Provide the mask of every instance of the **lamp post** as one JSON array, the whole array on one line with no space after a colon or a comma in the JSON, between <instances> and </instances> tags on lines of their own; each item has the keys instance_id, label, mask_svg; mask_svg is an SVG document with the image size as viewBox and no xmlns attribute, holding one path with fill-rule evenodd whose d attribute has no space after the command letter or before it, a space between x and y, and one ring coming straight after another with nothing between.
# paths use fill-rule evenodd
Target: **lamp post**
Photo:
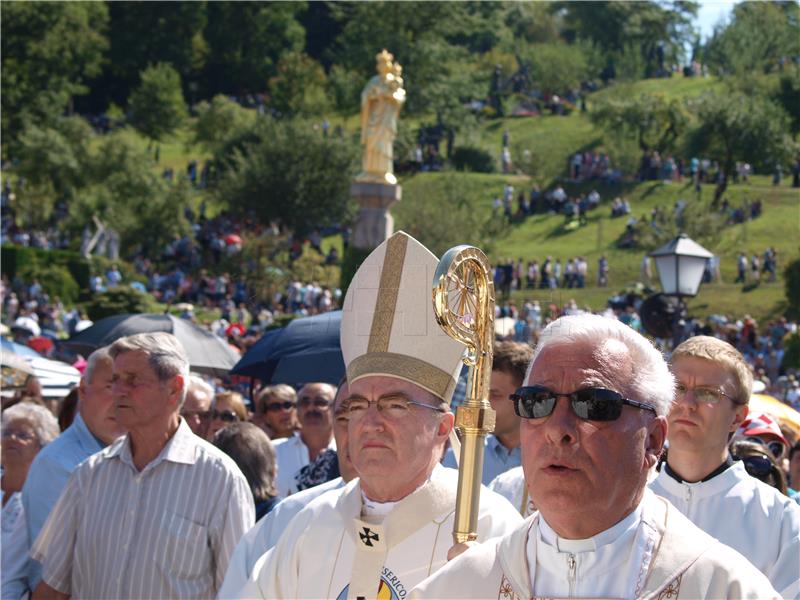
<instances>
[{"instance_id":1,"label":"lamp post","mask_svg":"<svg viewBox=\"0 0 800 600\"><path fill-rule=\"evenodd\" d=\"M713 254L694 241L685 234L681 233L669 243L654 251L650 255L655 261L662 289L664 295L676 297L680 307L675 313L675 320L673 326L673 342L676 346L681 340L682 334L678 326L685 312L684 297L696 297L703 276L706 264Z\"/></svg>"}]
</instances>

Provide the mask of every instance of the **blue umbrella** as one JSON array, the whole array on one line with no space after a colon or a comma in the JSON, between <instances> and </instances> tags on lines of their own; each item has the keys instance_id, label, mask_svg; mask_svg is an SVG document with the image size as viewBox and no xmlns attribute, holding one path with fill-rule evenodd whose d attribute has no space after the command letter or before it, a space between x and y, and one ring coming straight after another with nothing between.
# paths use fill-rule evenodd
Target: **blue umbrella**
<instances>
[{"instance_id":1,"label":"blue umbrella","mask_svg":"<svg viewBox=\"0 0 800 600\"><path fill-rule=\"evenodd\" d=\"M340 345L339 331L342 311L333 311L314 316L294 319L285 327L266 332L246 353L232 369L231 374L245 375L257 378L264 382L277 383L290 383L325 382L337 385L345 371Z\"/></svg>"}]
</instances>

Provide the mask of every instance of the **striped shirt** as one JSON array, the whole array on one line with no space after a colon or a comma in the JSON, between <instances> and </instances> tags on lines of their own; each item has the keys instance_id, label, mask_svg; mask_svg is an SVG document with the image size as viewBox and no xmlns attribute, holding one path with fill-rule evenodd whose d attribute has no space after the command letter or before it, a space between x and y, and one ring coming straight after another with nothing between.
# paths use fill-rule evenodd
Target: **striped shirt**
<instances>
[{"instance_id":1,"label":"striped shirt","mask_svg":"<svg viewBox=\"0 0 800 600\"><path fill-rule=\"evenodd\" d=\"M43 564L43 580L57 591L81 598L213 598L223 581L230 557L239 539L254 523L253 498L245 478L232 459L194 434L182 418L179 428L157 457L140 472L135 468L127 435L89 458L76 469L33 547L32 556Z\"/></svg>"}]
</instances>

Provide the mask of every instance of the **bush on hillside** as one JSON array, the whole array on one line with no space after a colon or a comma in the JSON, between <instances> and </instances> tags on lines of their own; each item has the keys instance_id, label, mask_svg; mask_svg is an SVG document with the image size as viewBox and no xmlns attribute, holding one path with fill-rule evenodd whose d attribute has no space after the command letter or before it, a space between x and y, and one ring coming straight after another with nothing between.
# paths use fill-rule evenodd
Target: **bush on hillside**
<instances>
[{"instance_id":1,"label":"bush on hillside","mask_svg":"<svg viewBox=\"0 0 800 600\"><path fill-rule=\"evenodd\" d=\"M789 307L796 315L800 315L800 259L797 259L787 265L784 272L785 288L785 292Z\"/></svg>"},{"instance_id":2,"label":"bush on hillside","mask_svg":"<svg viewBox=\"0 0 800 600\"><path fill-rule=\"evenodd\" d=\"M135 313L150 313L158 311L158 306L154 299L148 294L143 293L128 286L120 285L103 293L95 295L86 306L86 311L89 318L94 321L110 316Z\"/></svg>"},{"instance_id":3,"label":"bush on hillside","mask_svg":"<svg viewBox=\"0 0 800 600\"><path fill-rule=\"evenodd\" d=\"M19 274L22 279L27 282L38 280L44 290L52 300L59 299L69 306L78 300L80 289L70 272L65 266L55 264L43 265L36 263L31 263L20 270Z\"/></svg>"},{"instance_id":4,"label":"bush on hillside","mask_svg":"<svg viewBox=\"0 0 800 600\"><path fill-rule=\"evenodd\" d=\"M468 171L482 173L491 173L495 171L495 164L494 159L491 154L482 148L471 146L460 146L455 149L451 158L454 167L459 171Z\"/></svg>"}]
</instances>

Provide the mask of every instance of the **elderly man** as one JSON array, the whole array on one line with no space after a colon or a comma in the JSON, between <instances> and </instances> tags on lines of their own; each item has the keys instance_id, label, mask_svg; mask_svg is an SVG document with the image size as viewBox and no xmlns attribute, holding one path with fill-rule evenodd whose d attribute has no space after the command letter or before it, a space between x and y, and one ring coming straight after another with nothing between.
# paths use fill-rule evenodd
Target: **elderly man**
<instances>
[{"instance_id":1,"label":"elderly man","mask_svg":"<svg viewBox=\"0 0 800 600\"><path fill-rule=\"evenodd\" d=\"M279 497L285 497L300 490L296 477L301 469L316 459L325 450L336 448L333 433L333 402L336 391L335 387L326 383L310 383L303 386L298 393L298 418L302 429L291 437L277 440L274 444L278 463L278 475L276 483Z\"/></svg>"},{"instance_id":2,"label":"elderly man","mask_svg":"<svg viewBox=\"0 0 800 600\"><path fill-rule=\"evenodd\" d=\"M712 337L698 336L687 340L675 348L671 358L672 370L677 381L676 401L669 414L669 449L666 465L651 486L655 493L666 498L696 525L725 544L738 551L767 576L784 598L800 598L800 507L791 499L746 473L743 462L733 461L728 450L728 441L731 434L748 421L748 404L751 392L752 374L742 355L730 344ZM776 425L773 435L782 435Z\"/></svg>"},{"instance_id":3,"label":"elderly man","mask_svg":"<svg viewBox=\"0 0 800 600\"><path fill-rule=\"evenodd\" d=\"M184 403L181 409L181 415L195 434L205 439L209 421L209 414L214 394L214 390L206 381L196 374L190 374L188 382L188 386Z\"/></svg>"},{"instance_id":4,"label":"elderly man","mask_svg":"<svg viewBox=\"0 0 800 600\"><path fill-rule=\"evenodd\" d=\"M24 547L28 550L39 534L49 514L58 500L71 474L78 464L125 433L125 429L116 421L111 391L112 361L107 348L100 348L90 355L78 388L79 401L78 412L72 424L54 441L41 450L32 463L22 493L22 502L24 510L24 530L15 534L25 537ZM35 560L27 560L23 571L6 576L19 582L24 588L35 589L41 579L41 564Z\"/></svg>"},{"instance_id":5,"label":"elderly man","mask_svg":"<svg viewBox=\"0 0 800 600\"><path fill-rule=\"evenodd\" d=\"M247 481L229 457L192 433L180 416L189 370L186 353L174 335L159 332L135 335L118 340L109 348L113 362L113 393L117 422L128 430L127 435L85 461L75 470L35 544L32 556L43 563L43 579L33 597L138 598L212 598L222 582L230 555L242 534L255 523L253 500Z\"/></svg>"},{"instance_id":6,"label":"elderly man","mask_svg":"<svg viewBox=\"0 0 800 600\"><path fill-rule=\"evenodd\" d=\"M463 347L442 333L434 319L430 298L432 277L438 261L425 247L400 231L370 253L355 275L345 299L341 337L350 390L347 400L349 454L359 478L314 500L292 520L276 545L260 559L247 586L238 592L240 597L289 598L351 598L404 597L413 586L445 563L454 520L457 473L438 464L455 419L448 407L460 368ZM521 519L509 502L483 488L477 529L481 540L509 531Z\"/></svg>"},{"instance_id":7,"label":"elderly man","mask_svg":"<svg viewBox=\"0 0 800 600\"><path fill-rule=\"evenodd\" d=\"M510 396L522 385L533 350L529 344L506 341L496 343L494 347L489 396L489 400L496 413L496 422L494 432L485 438L484 461L482 483L488 485L501 474L521 465L520 436L520 419L516 414ZM444 466L456 468L457 464L453 449L449 448L443 461Z\"/></svg>"},{"instance_id":8,"label":"elderly man","mask_svg":"<svg viewBox=\"0 0 800 600\"><path fill-rule=\"evenodd\" d=\"M415 598L521 598L544 597L675 598L777 597L768 580L741 556L697 528L669 503L646 490L647 475L661 453L667 430L666 415L673 397L673 379L661 355L642 336L620 322L591 314L558 318L543 331L527 378L528 384L515 393L516 410L523 419L521 437L524 473L531 496L539 510L511 534L467 550L411 593Z\"/></svg>"},{"instance_id":9,"label":"elderly man","mask_svg":"<svg viewBox=\"0 0 800 600\"><path fill-rule=\"evenodd\" d=\"M343 487L348 482L358 476L349 457L348 448L348 424L347 411L343 401L348 397L349 389L346 379L339 385L334 402L334 436L337 448L337 459L341 477L296 493L282 501L242 537L233 554L222 587L219 592L219 598L233 597L245 584L252 573L257 559L275 545L293 517L314 499L328 491Z\"/></svg>"}]
</instances>

